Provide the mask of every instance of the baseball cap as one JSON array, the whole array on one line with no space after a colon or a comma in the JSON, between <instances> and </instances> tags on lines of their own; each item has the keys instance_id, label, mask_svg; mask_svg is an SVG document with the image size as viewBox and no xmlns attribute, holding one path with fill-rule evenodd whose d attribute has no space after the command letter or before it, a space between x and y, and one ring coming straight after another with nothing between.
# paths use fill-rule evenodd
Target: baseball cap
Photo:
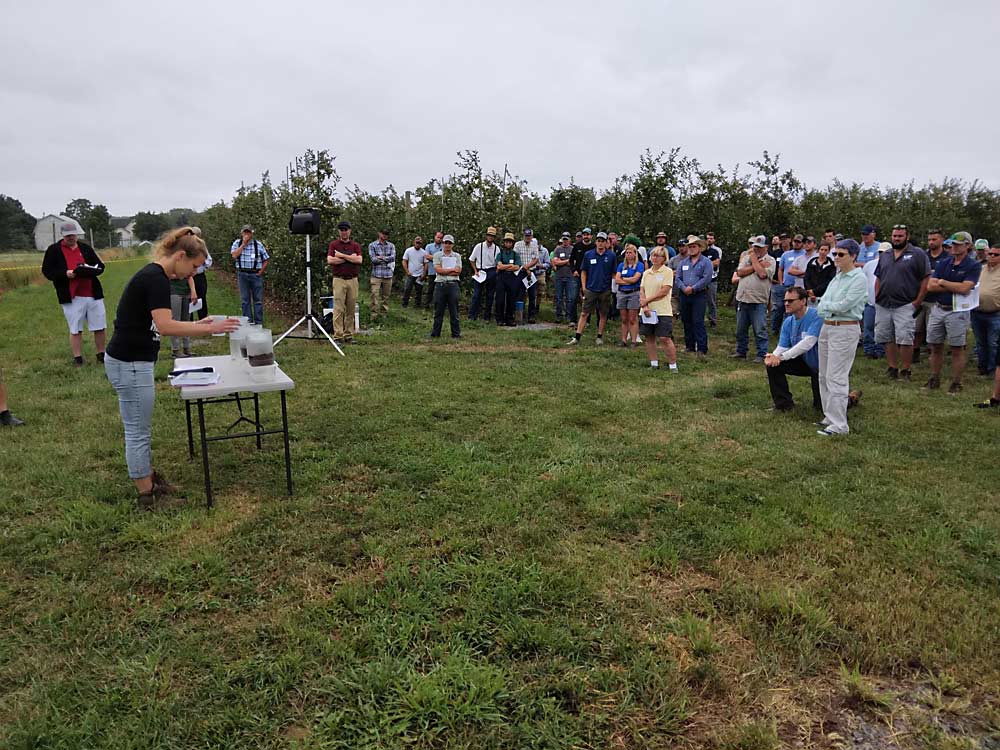
<instances>
[{"instance_id":1,"label":"baseball cap","mask_svg":"<svg viewBox=\"0 0 1000 750\"><path fill-rule=\"evenodd\" d=\"M246 231L253 233L254 231L253 227L249 224L246 224L242 226L241 232Z\"/></svg>"},{"instance_id":2,"label":"baseball cap","mask_svg":"<svg viewBox=\"0 0 1000 750\"><path fill-rule=\"evenodd\" d=\"M780 240L781 239L788 239L790 235L786 232L782 232L778 235Z\"/></svg>"},{"instance_id":3,"label":"baseball cap","mask_svg":"<svg viewBox=\"0 0 1000 750\"><path fill-rule=\"evenodd\" d=\"M454 244L454 238L451 234L446 234L443 238L442 243L449 243Z\"/></svg>"},{"instance_id":4,"label":"baseball cap","mask_svg":"<svg viewBox=\"0 0 1000 750\"><path fill-rule=\"evenodd\" d=\"M953 243L953 239L949 238L943 241L942 245L945 247L950 247Z\"/></svg>"},{"instance_id":5,"label":"baseball cap","mask_svg":"<svg viewBox=\"0 0 1000 750\"><path fill-rule=\"evenodd\" d=\"M561 234L561 238L571 238L571 236L569 232L564 232Z\"/></svg>"},{"instance_id":6,"label":"baseball cap","mask_svg":"<svg viewBox=\"0 0 1000 750\"><path fill-rule=\"evenodd\" d=\"M765 235L757 235L749 238L750 244L755 247L767 247L768 245L767 239Z\"/></svg>"},{"instance_id":7,"label":"baseball cap","mask_svg":"<svg viewBox=\"0 0 1000 750\"><path fill-rule=\"evenodd\" d=\"M861 234L867 234L874 233L876 230L875 226L871 224L867 224L861 227Z\"/></svg>"},{"instance_id":8,"label":"baseball cap","mask_svg":"<svg viewBox=\"0 0 1000 750\"><path fill-rule=\"evenodd\" d=\"M390 234L390 229L388 228L383 228L378 231L382 234L384 234L387 236L391 235Z\"/></svg>"},{"instance_id":9,"label":"baseball cap","mask_svg":"<svg viewBox=\"0 0 1000 750\"><path fill-rule=\"evenodd\" d=\"M487 229L486 234L495 236L497 233L497 229L493 226L489 226Z\"/></svg>"},{"instance_id":10,"label":"baseball cap","mask_svg":"<svg viewBox=\"0 0 1000 750\"><path fill-rule=\"evenodd\" d=\"M60 226L60 232L62 237L66 237L70 235L83 236L85 235L84 231L77 221L73 220L63 222Z\"/></svg>"},{"instance_id":11,"label":"baseball cap","mask_svg":"<svg viewBox=\"0 0 1000 750\"><path fill-rule=\"evenodd\" d=\"M665 232L661 231L656 236L657 239L661 238L661 237L666 239L667 238L667 234Z\"/></svg>"},{"instance_id":12,"label":"baseball cap","mask_svg":"<svg viewBox=\"0 0 1000 750\"><path fill-rule=\"evenodd\" d=\"M878 251L880 253L888 251L892 249L891 243L887 242L882 242L879 244Z\"/></svg>"},{"instance_id":13,"label":"baseball cap","mask_svg":"<svg viewBox=\"0 0 1000 750\"><path fill-rule=\"evenodd\" d=\"M506 232L503 237L504 241L509 240L514 241L515 237L513 233L511 232Z\"/></svg>"},{"instance_id":14,"label":"baseball cap","mask_svg":"<svg viewBox=\"0 0 1000 750\"><path fill-rule=\"evenodd\" d=\"M950 238L949 238L952 243L968 244L972 244L973 240L971 234L965 231L960 231L952 234Z\"/></svg>"},{"instance_id":15,"label":"baseball cap","mask_svg":"<svg viewBox=\"0 0 1000 750\"><path fill-rule=\"evenodd\" d=\"M608 239L608 234L602 231L597 233L596 237L598 238L596 239ZM588 230L583 230L586 231Z\"/></svg>"},{"instance_id":16,"label":"baseball cap","mask_svg":"<svg viewBox=\"0 0 1000 750\"><path fill-rule=\"evenodd\" d=\"M974 245L974 249L978 251L979 250L985 250L989 248L989 244L988 240L982 238L976 240Z\"/></svg>"},{"instance_id":17,"label":"baseball cap","mask_svg":"<svg viewBox=\"0 0 1000 750\"><path fill-rule=\"evenodd\" d=\"M805 237L801 234L795 234L793 238L793 241L799 242L803 242Z\"/></svg>"},{"instance_id":18,"label":"baseball cap","mask_svg":"<svg viewBox=\"0 0 1000 750\"><path fill-rule=\"evenodd\" d=\"M351 224L347 220L339 222L337 226L338 230L344 230L351 229Z\"/></svg>"},{"instance_id":19,"label":"baseball cap","mask_svg":"<svg viewBox=\"0 0 1000 750\"><path fill-rule=\"evenodd\" d=\"M835 239L838 243L843 240L845 239L844 235L840 233L836 233L838 234L835 234Z\"/></svg>"},{"instance_id":20,"label":"baseball cap","mask_svg":"<svg viewBox=\"0 0 1000 750\"><path fill-rule=\"evenodd\" d=\"M533 234L533 230L529 228L525 228L523 232L524 236L532 236Z\"/></svg>"},{"instance_id":21,"label":"baseball cap","mask_svg":"<svg viewBox=\"0 0 1000 750\"><path fill-rule=\"evenodd\" d=\"M592 229L589 227L585 227L582 231L583 234L592 233Z\"/></svg>"},{"instance_id":22,"label":"baseball cap","mask_svg":"<svg viewBox=\"0 0 1000 750\"><path fill-rule=\"evenodd\" d=\"M815 237L812 235L807 235L805 238L806 242L815 242Z\"/></svg>"}]
</instances>

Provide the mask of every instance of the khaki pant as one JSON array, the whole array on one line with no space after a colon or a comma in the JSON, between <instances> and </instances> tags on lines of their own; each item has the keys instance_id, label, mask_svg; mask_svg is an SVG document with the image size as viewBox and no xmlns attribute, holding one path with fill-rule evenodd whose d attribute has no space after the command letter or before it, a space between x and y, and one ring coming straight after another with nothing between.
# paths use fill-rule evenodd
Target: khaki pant
<instances>
[{"instance_id":1,"label":"khaki pant","mask_svg":"<svg viewBox=\"0 0 1000 750\"><path fill-rule=\"evenodd\" d=\"M334 332L332 337L336 340L352 340L354 331L354 312L358 297L359 282L357 278L349 279L334 277L332 291L334 300L333 305L333 324Z\"/></svg>"},{"instance_id":2,"label":"khaki pant","mask_svg":"<svg viewBox=\"0 0 1000 750\"><path fill-rule=\"evenodd\" d=\"M388 301L391 291L393 278L377 278L373 277L370 279L371 293L371 311L370 315L373 322L377 320L379 316L388 314Z\"/></svg>"},{"instance_id":3,"label":"khaki pant","mask_svg":"<svg viewBox=\"0 0 1000 750\"><path fill-rule=\"evenodd\" d=\"M857 351L859 338L859 325L835 326L823 325L818 342L820 393L824 416L830 431L840 434L848 434L847 411L850 390L849 377Z\"/></svg>"}]
</instances>

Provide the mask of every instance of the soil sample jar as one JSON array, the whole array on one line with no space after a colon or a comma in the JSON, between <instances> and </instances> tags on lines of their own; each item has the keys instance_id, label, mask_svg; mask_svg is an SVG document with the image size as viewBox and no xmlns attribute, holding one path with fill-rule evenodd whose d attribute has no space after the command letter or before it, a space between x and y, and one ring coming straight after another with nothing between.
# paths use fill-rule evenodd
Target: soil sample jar
<instances>
[{"instance_id":1,"label":"soil sample jar","mask_svg":"<svg viewBox=\"0 0 1000 750\"><path fill-rule=\"evenodd\" d=\"M251 379L260 381L273 379L276 370L274 357L272 336L270 329L261 329L250 332L246 339L247 357Z\"/></svg>"}]
</instances>

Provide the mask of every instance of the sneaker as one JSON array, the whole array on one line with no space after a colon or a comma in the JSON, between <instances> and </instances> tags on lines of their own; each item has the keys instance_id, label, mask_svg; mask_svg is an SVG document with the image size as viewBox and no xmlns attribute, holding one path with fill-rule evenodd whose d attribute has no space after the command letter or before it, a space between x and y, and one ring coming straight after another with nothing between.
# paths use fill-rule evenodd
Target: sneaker
<instances>
[{"instance_id":1,"label":"sneaker","mask_svg":"<svg viewBox=\"0 0 1000 750\"><path fill-rule=\"evenodd\" d=\"M156 501L155 491L151 490L147 492L140 492L137 498L137 506L140 510L151 511L154 509Z\"/></svg>"},{"instance_id":2,"label":"sneaker","mask_svg":"<svg viewBox=\"0 0 1000 750\"><path fill-rule=\"evenodd\" d=\"M660 369L659 365L650 365L650 369L655 371Z\"/></svg>"},{"instance_id":3,"label":"sneaker","mask_svg":"<svg viewBox=\"0 0 1000 750\"><path fill-rule=\"evenodd\" d=\"M596 345L601 346L605 343L604 342L603 337L599 336L597 336L595 342Z\"/></svg>"},{"instance_id":4,"label":"sneaker","mask_svg":"<svg viewBox=\"0 0 1000 750\"><path fill-rule=\"evenodd\" d=\"M952 381L949 387L948 392L949 395L955 395L961 392L962 388L962 384L957 381Z\"/></svg>"},{"instance_id":5,"label":"sneaker","mask_svg":"<svg viewBox=\"0 0 1000 750\"><path fill-rule=\"evenodd\" d=\"M623 340L619 342L619 347L623 348L627 348L629 345L628 341Z\"/></svg>"},{"instance_id":6,"label":"sneaker","mask_svg":"<svg viewBox=\"0 0 1000 750\"><path fill-rule=\"evenodd\" d=\"M841 434L833 431L828 428L825 428L821 430L817 430L817 434L823 436L828 437L840 435Z\"/></svg>"},{"instance_id":7,"label":"sneaker","mask_svg":"<svg viewBox=\"0 0 1000 750\"><path fill-rule=\"evenodd\" d=\"M633 342L633 346L643 344L644 342L640 335Z\"/></svg>"},{"instance_id":8,"label":"sneaker","mask_svg":"<svg viewBox=\"0 0 1000 750\"><path fill-rule=\"evenodd\" d=\"M84 364L84 360L82 356L77 356L73 358L73 365L76 367L82 367Z\"/></svg>"},{"instance_id":9,"label":"sneaker","mask_svg":"<svg viewBox=\"0 0 1000 750\"><path fill-rule=\"evenodd\" d=\"M177 492L177 487L171 483L154 469L152 474L153 488L153 493L160 495L169 495Z\"/></svg>"},{"instance_id":10,"label":"sneaker","mask_svg":"<svg viewBox=\"0 0 1000 750\"><path fill-rule=\"evenodd\" d=\"M981 409L1000 408L1000 399L995 399L991 397L989 400L979 403L975 404L975 407ZM2 420L2 415L0 415L0 420Z\"/></svg>"},{"instance_id":11,"label":"sneaker","mask_svg":"<svg viewBox=\"0 0 1000 750\"><path fill-rule=\"evenodd\" d=\"M0 426L6 426L13 427L25 425L24 421L17 418L8 410L0 413Z\"/></svg>"},{"instance_id":12,"label":"sneaker","mask_svg":"<svg viewBox=\"0 0 1000 750\"><path fill-rule=\"evenodd\" d=\"M901 369L899 372L899 379L910 383L912 377L911 370L907 369Z\"/></svg>"},{"instance_id":13,"label":"sneaker","mask_svg":"<svg viewBox=\"0 0 1000 750\"><path fill-rule=\"evenodd\" d=\"M754 358L753 362L757 364L761 364L765 361L763 356L758 356Z\"/></svg>"},{"instance_id":14,"label":"sneaker","mask_svg":"<svg viewBox=\"0 0 1000 750\"><path fill-rule=\"evenodd\" d=\"M99 364L103 364L105 361L105 352L99 352L95 354L96 362Z\"/></svg>"},{"instance_id":15,"label":"sneaker","mask_svg":"<svg viewBox=\"0 0 1000 750\"><path fill-rule=\"evenodd\" d=\"M578 345L578 340L575 336L568 341L566 345L569 346L574 346Z\"/></svg>"},{"instance_id":16,"label":"sneaker","mask_svg":"<svg viewBox=\"0 0 1000 750\"><path fill-rule=\"evenodd\" d=\"M829 425L829 421L828 423L824 418L824 420L818 421L813 423L814 426L825 429Z\"/></svg>"},{"instance_id":17,"label":"sneaker","mask_svg":"<svg viewBox=\"0 0 1000 750\"><path fill-rule=\"evenodd\" d=\"M453 339L460 339L462 338L460 334L454 334L450 337Z\"/></svg>"},{"instance_id":18,"label":"sneaker","mask_svg":"<svg viewBox=\"0 0 1000 750\"><path fill-rule=\"evenodd\" d=\"M743 353L743 354L736 352L735 352L730 355L729 354L729 358L734 359L741 359L745 360L747 358L747 354Z\"/></svg>"},{"instance_id":19,"label":"sneaker","mask_svg":"<svg viewBox=\"0 0 1000 750\"><path fill-rule=\"evenodd\" d=\"M848 399L848 404L847 408L850 409L856 407L859 403L862 396L863 391L859 389L859 390L849 392Z\"/></svg>"},{"instance_id":20,"label":"sneaker","mask_svg":"<svg viewBox=\"0 0 1000 750\"><path fill-rule=\"evenodd\" d=\"M924 389L929 390L934 390L940 388L940 378L937 376L931 376L925 384Z\"/></svg>"},{"instance_id":21,"label":"sneaker","mask_svg":"<svg viewBox=\"0 0 1000 750\"><path fill-rule=\"evenodd\" d=\"M886 372L887 377L892 380L899 380L899 372L898 368L891 367L887 367Z\"/></svg>"}]
</instances>

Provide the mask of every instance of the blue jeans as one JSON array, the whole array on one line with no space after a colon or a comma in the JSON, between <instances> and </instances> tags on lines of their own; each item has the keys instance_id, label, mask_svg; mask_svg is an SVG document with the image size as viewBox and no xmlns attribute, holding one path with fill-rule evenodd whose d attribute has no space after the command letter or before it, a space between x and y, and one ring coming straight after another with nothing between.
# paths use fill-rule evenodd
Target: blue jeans
<instances>
[{"instance_id":1,"label":"blue jeans","mask_svg":"<svg viewBox=\"0 0 1000 750\"><path fill-rule=\"evenodd\" d=\"M154 362L124 362L105 354L105 370L109 381L117 392L125 436L125 453L130 479L138 479L148 477L152 475L151 454L151 441L152 419L155 393L154 380Z\"/></svg>"},{"instance_id":2,"label":"blue jeans","mask_svg":"<svg viewBox=\"0 0 1000 750\"><path fill-rule=\"evenodd\" d=\"M680 313L684 327L685 345L687 350L708 353L708 338L705 317L707 302L707 294L704 290L690 295L680 294Z\"/></svg>"},{"instance_id":3,"label":"blue jeans","mask_svg":"<svg viewBox=\"0 0 1000 750\"><path fill-rule=\"evenodd\" d=\"M736 330L736 354L747 355L749 347L749 329L752 325L754 333L757 356L764 357L768 352L767 312L765 303L750 303L738 302L737 307Z\"/></svg>"},{"instance_id":4,"label":"blue jeans","mask_svg":"<svg viewBox=\"0 0 1000 750\"><path fill-rule=\"evenodd\" d=\"M875 306L866 304L864 309L862 325L863 325L863 351L865 355L873 355L880 358L884 357L884 346L875 342L875 329L876 311Z\"/></svg>"},{"instance_id":5,"label":"blue jeans","mask_svg":"<svg viewBox=\"0 0 1000 750\"><path fill-rule=\"evenodd\" d=\"M469 312L469 320L477 320L480 313L480 307L482 302L482 316L484 320L490 320L492 314L497 283L497 272L495 268L485 269L486 279L481 283L473 282L474 286L472 299Z\"/></svg>"},{"instance_id":6,"label":"blue jeans","mask_svg":"<svg viewBox=\"0 0 1000 750\"><path fill-rule=\"evenodd\" d=\"M570 275L562 277L557 275L554 277L555 293L555 315L557 321L568 320L575 323L576 317L576 300L577 290L576 279Z\"/></svg>"},{"instance_id":7,"label":"blue jeans","mask_svg":"<svg viewBox=\"0 0 1000 750\"><path fill-rule=\"evenodd\" d=\"M771 289L771 325L772 331L776 334L780 334L780 329L785 316L784 313L784 296L788 288L781 284L772 284Z\"/></svg>"},{"instance_id":8,"label":"blue jeans","mask_svg":"<svg viewBox=\"0 0 1000 750\"><path fill-rule=\"evenodd\" d=\"M263 277L250 273L238 272L238 284L241 302L242 315L248 318L250 323L263 324L263 310L262 306L263 288Z\"/></svg>"},{"instance_id":9,"label":"blue jeans","mask_svg":"<svg viewBox=\"0 0 1000 750\"><path fill-rule=\"evenodd\" d=\"M1000 312L984 313L974 309L971 314L971 324L976 344L976 353L978 361L978 367L981 372L993 372L999 363L998 356L1000 352Z\"/></svg>"}]
</instances>

